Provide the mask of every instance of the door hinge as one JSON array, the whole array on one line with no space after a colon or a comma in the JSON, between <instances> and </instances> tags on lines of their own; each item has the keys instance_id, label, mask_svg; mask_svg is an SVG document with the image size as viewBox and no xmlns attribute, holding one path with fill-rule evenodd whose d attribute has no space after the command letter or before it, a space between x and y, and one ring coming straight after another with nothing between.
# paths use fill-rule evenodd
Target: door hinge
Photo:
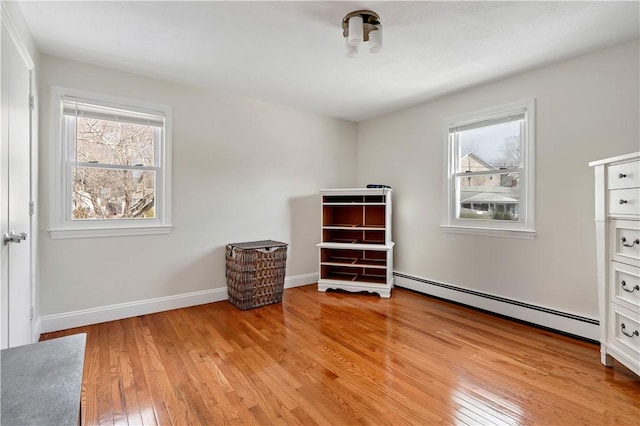
<instances>
[{"instance_id":1,"label":"door hinge","mask_svg":"<svg viewBox=\"0 0 640 426\"><path fill-rule=\"evenodd\" d=\"M34 102L34 97L35 96L31 95L29 97L29 108L33 110L34 108L35 100Z\"/></svg>"},{"instance_id":2,"label":"door hinge","mask_svg":"<svg viewBox=\"0 0 640 426\"><path fill-rule=\"evenodd\" d=\"M34 318L34 309L33 305L30 309L30 320L33 320Z\"/></svg>"},{"instance_id":3,"label":"door hinge","mask_svg":"<svg viewBox=\"0 0 640 426\"><path fill-rule=\"evenodd\" d=\"M33 216L35 213L35 204L33 200L29 202L29 212L30 216Z\"/></svg>"}]
</instances>

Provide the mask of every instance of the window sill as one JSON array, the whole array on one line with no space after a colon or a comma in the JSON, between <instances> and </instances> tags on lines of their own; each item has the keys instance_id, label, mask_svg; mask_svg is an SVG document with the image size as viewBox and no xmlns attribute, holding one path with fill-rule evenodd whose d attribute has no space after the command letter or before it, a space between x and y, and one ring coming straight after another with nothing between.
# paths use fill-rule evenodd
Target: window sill
<instances>
[{"instance_id":1,"label":"window sill","mask_svg":"<svg viewBox=\"0 0 640 426\"><path fill-rule=\"evenodd\" d=\"M537 234L535 230L506 229L479 227L463 226L451 225L441 225L442 231L446 233L459 234L474 235L506 238L523 239L533 240Z\"/></svg>"},{"instance_id":2,"label":"window sill","mask_svg":"<svg viewBox=\"0 0 640 426\"><path fill-rule=\"evenodd\" d=\"M80 228L66 229L62 228L54 229L49 229L50 234L52 239L72 239L83 238L106 237L133 236L156 235L165 235L171 233L172 229L172 225L155 225L153 226L128 226L112 227Z\"/></svg>"}]
</instances>

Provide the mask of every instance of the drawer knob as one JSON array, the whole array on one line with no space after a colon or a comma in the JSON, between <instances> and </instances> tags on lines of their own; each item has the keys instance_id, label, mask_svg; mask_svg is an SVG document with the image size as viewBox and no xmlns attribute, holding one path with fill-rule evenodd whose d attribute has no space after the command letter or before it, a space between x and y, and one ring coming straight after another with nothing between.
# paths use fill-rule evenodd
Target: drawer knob
<instances>
[{"instance_id":1,"label":"drawer knob","mask_svg":"<svg viewBox=\"0 0 640 426\"><path fill-rule=\"evenodd\" d=\"M640 335L639 331L637 330L633 331L632 333L628 333L624 330L626 330L626 326L623 322L621 325L621 330L624 335L628 337L636 337Z\"/></svg>"},{"instance_id":2,"label":"drawer knob","mask_svg":"<svg viewBox=\"0 0 640 426\"><path fill-rule=\"evenodd\" d=\"M627 292L632 293L635 291L640 291L640 285L636 285L630 289L626 287L627 282L623 280L622 282L621 280L621 286L623 290Z\"/></svg>"},{"instance_id":3,"label":"drawer knob","mask_svg":"<svg viewBox=\"0 0 640 426\"><path fill-rule=\"evenodd\" d=\"M626 241L627 241L625 237L622 237L621 240L623 246L628 247L632 247L637 244L640 245L640 239L637 239L630 244L627 244Z\"/></svg>"},{"instance_id":4,"label":"drawer knob","mask_svg":"<svg viewBox=\"0 0 640 426\"><path fill-rule=\"evenodd\" d=\"M623 179L621 178L626 178L627 176L626 174L620 173L618 176L618 178Z\"/></svg>"},{"instance_id":5,"label":"drawer knob","mask_svg":"<svg viewBox=\"0 0 640 426\"><path fill-rule=\"evenodd\" d=\"M619 204L627 204L628 202L627 200L621 199L619 200Z\"/></svg>"}]
</instances>

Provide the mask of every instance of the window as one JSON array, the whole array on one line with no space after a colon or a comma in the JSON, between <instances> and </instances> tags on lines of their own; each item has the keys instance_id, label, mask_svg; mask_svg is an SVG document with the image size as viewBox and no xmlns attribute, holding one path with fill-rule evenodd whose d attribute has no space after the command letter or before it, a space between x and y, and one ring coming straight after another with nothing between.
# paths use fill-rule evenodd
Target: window
<instances>
[{"instance_id":1,"label":"window","mask_svg":"<svg viewBox=\"0 0 640 426\"><path fill-rule=\"evenodd\" d=\"M51 214L51 234L53 238L157 234L169 233L171 229L171 198L170 138L171 111L169 107L61 88L54 88L52 92L52 119L56 152L53 168Z\"/></svg>"},{"instance_id":2,"label":"window","mask_svg":"<svg viewBox=\"0 0 640 426\"><path fill-rule=\"evenodd\" d=\"M535 101L531 99L446 120L447 175L446 180L446 199L443 230L449 232L531 239L535 237L533 222L534 212L534 127Z\"/></svg>"}]
</instances>

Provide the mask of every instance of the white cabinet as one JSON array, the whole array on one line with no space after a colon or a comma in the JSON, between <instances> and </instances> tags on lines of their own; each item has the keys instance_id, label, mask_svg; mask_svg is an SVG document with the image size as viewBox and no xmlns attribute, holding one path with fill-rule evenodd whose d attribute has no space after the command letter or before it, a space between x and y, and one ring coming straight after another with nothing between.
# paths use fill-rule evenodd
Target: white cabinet
<instances>
[{"instance_id":1,"label":"white cabinet","mask_svg":"<svg viewBox=\"0 0 640 426\"><path fill-rule=\"evenodd\" d=\"M322 206L321 242L318 246L320 250L320 275L317 290L338 289L354 292L363 291L377 293L382 297L389 298L393 284L393 248L394 244L391 240L391 188L353 188L351 189L329 189L321 190Z\"/></svg>"},{"instance_id":2,"label":"white cabinet","mask_svg":"<svg viewBox=\"0 0 640 426\"><path fill-rule=\"evenodd\" d=\"M640 152L592 162L590 165L595 169L596 229L597 259L600 323L601 362L607 366L611 366L614 358L640 376Z\"/></svg>"}]
</instances>

